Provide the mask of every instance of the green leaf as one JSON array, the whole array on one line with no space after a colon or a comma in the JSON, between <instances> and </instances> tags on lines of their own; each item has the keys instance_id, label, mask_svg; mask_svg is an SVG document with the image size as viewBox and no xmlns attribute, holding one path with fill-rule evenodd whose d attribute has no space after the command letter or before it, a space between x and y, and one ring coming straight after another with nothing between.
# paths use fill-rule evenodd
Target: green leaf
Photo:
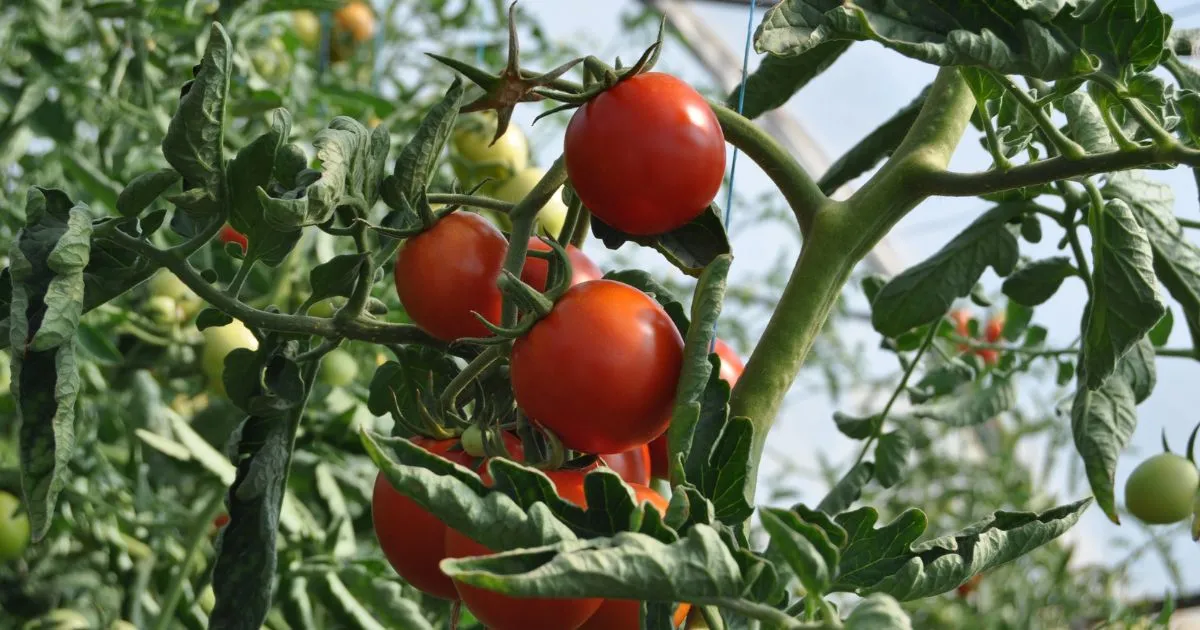
<instances>
[{"instance_id":1,"label":"green leaf","mask_svg":"<svg viewBox=\"0 0 1200 630\"><path fill-rule=\"evenodd\" d=\"M404 587L390 576L388 571L369 570L365 567L351 564L338 572L342 580L358 601L364 604L386 628L412 628L416 630L433 630L421 613L421 608L413 596L411 587Z\"/></svg>"},{"instance_id":2,"label":"green leaf","mask_svg":"<svg viewBox=\"0 0 1200 630\"><path fill-rule=\"evenodd\" d=\"M105 173L91 160L71 149L64 149L56 152L63 165L66 176L87 193L93 203L109 209L116 209L118 197L122 189L121 185L113 180L109 175Z\"/></svg>"},{"instance_id":3,"label":"green leaf","mask_svg":"<svg viewBox=\"0 0 1200 630\"><path fill-rule=\"evenodd\" d=\"M895 337L913 328L938 318L950 309L955 299L968 295L972 290L987 267L992 266L1000 276L1006 276L1012 272L1018 257L1018 242L1005 224L1021 213L1020 204L1000 204L981 216L934 255L893 278L878 294L872 304L872 322L876 330L888 337Z\"/></svg>"},{"instance_id":4,"label":"green leaf","mask_svg":"<svg viewBox=\"0 0 1200 630\"><path fill-rule=\"evenodd\" d=\"M832 194L844 185L872 168L880 161L890 156L894 150L898 147L912 125L923 106L930 87L926 86L917 97L857 143L828 168L818 182L819 188L826 194Z\"/></svg>"},{"instance_id":5,"label":"green leaf","mask_svg":"<svg viewBox=\"0 0 1200 630\"><path fill-rule=\"evenodd\" d=\"M974 370L960 358L953 358L945 363L937 366L925 373L922 379L908 389L910 399L913 404L922 404L936 397L950 393L974 378Z\"/></svg>"},{"instance_id":6,"label":"green leaf","mask_svg":"<svg viewBox=\"0 0 1200 630\"><path fill-rule=\"evenodd\" d=\"M207 307L200 311L196 319L196 326L198 330L203 331L209 328L222 327L232 323L233 319L231 316L215 308Z\"/></svg>"},{"instance_id":7,"label":"green leaf","mask_svg":"<svg viewBox=\"0 0 1200 630\"><path fill-rule=\"evenodd\" d=\"M174 169L162 169L141 174L134 178L120 193L116 200L116 208L124 217L137 216L147 208L159 197L180 180L180 175Z\"/></svg>"},{"instance_id":8,"label":"green leaf","mask_svg":"<svg viewBox=\"0 0 1200 630\"><path fill-rule=\"evenodd\" d=\"M875 449L875 476L882 487L889 488L902 481L911 465L910 458L912 447L911 439L908 434L900 431L894 431L885 434L880 437Z\"/></svg>"},{"instance_id":9,"label":"green leaf","mask_svg":"<svg viewBox=\"0 0 1200 630\"><path fill-rule=\"evenodd\" d=\"M1002 292L1013 301L1028 306L1037 306L1049 300L1058 290L1065 279L1078 274L1070 258L1063 256L1056 256L1025 263L1018 267L1002 284Z\"/></svg>"},{"instance_id":10,"label":"green leaf","mask_svg":"<svg viewBox=\"0 0 1200 630\"><path fill-rule=\"evenodd\" d=\"M1111 135L1098 107L1085 91L1078 91L1065 97L1062 103L1064 112L1068 122L1068 132L1071 138L1078 143L1089 153L1098 153L1116 150L1117 146Z\"/></svg>"},{"instance_id":11,"label":"green leaf","mask_svg":"<svg viewBox=\"0 0 1200 630\"><path fill-rule=\"evenodd\" d=\"M117 365L123 362L124 358L118 349L106 335L92 326L82 322L77 329L77 336L79 347L87 357L96 362L107 365Z\"/></svg>"},{"instance_id":12,"label":"green leaf","mask_svg":"<svg viewBox=\"0 0 1200 630\"><path fill-rule=\"evenodd\" d=\"M803 521L795 512L776 508L764 508L760 511L763 526L771 537L771 544L786 560L791 569L800 581L809 596L819 596L826 592L831 584L839 561L839 552L820 527Z\"/></svg>"},{"instance_id":13,"label":"green leaf","mask_svg":"<svg viewBox=\"0 0 1200 630\"><path fill-rule=\"evenodd\" d=\"M398 430L403 428L406 418L412 423L421 417L422 409L436 409L437 397L450 383L460 370L451 358L435 349L417 345L409 345L402 348L399 362L391 361L385 363L377 369L369 386L367 406L371 413L378 415L391 414Z\"/></svg>"},{"instance_id":14,"label":"green leaf","mask_svg":"<svg viewBox=\"0 0 1200 630\"><path fill-rule=\"evenodd\" d=\"M1173 311L1168 309L1162 318L1148 334L1148 338L1155 348L1160 348L1166 345L1173 329L1174 320Z\"/></svg>"},{"instance_id":15,"label":"green leaf","mask_svg":"<svg viewBox=\"0 0 1200 630\"><path fill-rule=\"evenodd\" d=\"M848 415L841 412L834 412L833 417L837 429L849 438L857 440L863 440L874 434L876 428L879 424L881 417L877 414L867 417L857 417Z\"/></svg>"},{"instance_id":16,"label":"green leaf","mask_svg":"<svg viewBox=\"0 0 1200 630\"><path fill-rule=\"evenodd\" d=\"M272 187L272 182L281 189L294 183L297 153L303 161L303 151L287 142L291 132L291 117L287 110L277 108L272 114L271 128L239 151L228 167L228 178L231 196L229 222L234 229L246 236L251 248L248 254L270 266L278 266L301 238L302 232L298 229L278 229L268 222L257 190ZM280 176L288 181L280 181Z\"/></svg>"},{"instance_id":17,"label":"green leaf","mask_svg":"<svg viewBox=\"0 0 1200 630\"><path fill-rule=\"evenodd\" d=\"M731 254L731 249L720 211L715 204L711 204L690 222L681 227L666 233L652 236L635 236L624 233L604 223L593 215L591 219L592 232L608 249L616 249L626 242L633 242L659 251L671 264L689 276L699 277L705 268L720 256Z\"/></svg>"},{"instance_id":18,"label":"green leaf","mask_svg":"<svg viewBox=\"0 0 1200 630\"><path fill-rule=\"evenodd\" d=\"M928 404L917 406L908 411L907 415L918 418L936 421L952 427L966 427L983 423L1014 407L1017 399L1015 387L1011 381L996 379L986 385L972 382L951 396Z\"/></svg>"},{"instance_id":19,"label":"green leaf","mask_svg":"<svg viewBox=\"0 0 1200 630\"><path fill-rule=\"evenodd\" d=\"M358 281L358 275L361 265L369 263L369 254L361 254L344 254L336 256L324 263L312 268L309 278L312 294L309 300L314 302L334 296L349 297Z\"/></svg>"},{"instance_id":20,"label":"green leaf","mask_svg":"<svg viewBox=\"0 0 1200 630\"><path fill-rule=\"evenodd\" d=\"M377 622L371 612L359 602L334 572L328 572L323 576L318 578L319 590L322 594L328 610L338 628L358 628L364 630L386 630L384 626ZM424 628L431 628L426 621ZM423 627L419 625L413 628Z\"/></svg>"},{"instance_id":21,"label":"green leaf","mask_svg":"<svg viewBox=\"0 0 1200 630\"><path fill-rule=\"evenodd\" d=\"M1158 279L1181 307L1195 347L1200 350L1200 249L1188 239L1174 216L1174 194L1168 185L1151 179L1140 173L1124 172L1110 175L1102 191L1105 197L1124 200L1129 205L1139 225L1145 229L1153 255L1154 270Z\"/></svg>"},{"instance_id":22,"label":"green leaf","mask_svg":"<svg viewBox=\"0 0 1200 630\"><path fill-rule=\"evenodd\" d=\"M1019 340L1028 328L1034 313L1033 309L1018 302L1010 300L1005 306L1004 323L1002 334L1002 339L1012 342Z\"/></svg>"},{"instance_id":23,"label":"green leaf","mask_svg":"<svg viewBox=\"0 0 1200 630\"><path fill-rule=\"evenodd\" d=\"M862 0L849 5L836 0L785 0L769 10L755 36L756 50L786 57L801 55L827 42L847 40L870 40L920 61L945 66L979 66L1003 73L1054 79L1085 74L1101 67L1114 75L1130 65L1137 72L1154 67L1162 53L1170 21L1162 15L1155 4L1137 0L1117 0L1087 5L1077 0L996 1L980 6L975 3L941 2L931 4L917 0ZM1092 10L1083 13L1077 10L1083 5Z\"/></svg>"},{"instance_id":24,"label":"green leaf","mask_svg":"<svg viewBox=\"0 0 1200 630\"><path fill-rule=\"evenodd\" d=\"M741 100L742 104L741 114L749 119L754 119L768 111L780 107L812 80L831 66L849 47L851 41L821 44L803 54L786 58L770 55L763 57L758 67L744 81L744 102L741 98L742 86L735 87L725 100L725 104L736 111Z\"/></svg>"},{"instance_id":25,"label":"green leaf","mask_svg":"<svg viewBox=\"0 0 1200 630\"><path fill-rule=\"evenodd\" d=\"M1077 390L1072 409L1072 431L1077 451L1082 457L1088 481L1099 506L1114 523L1119 523L1119 516L1115 505L1114 482L1119 455L1131 438L1137 422L1136 405L1148 398L1156 383L1156 366L1154 349L1148 338L1143 338L1121 360L1115 373L1096 391L1081 387Z\"/></svg>"},{"instance_id":26,"label":"green leaf","mask_svg":"<svg viewBox=\"0 0 1200 630\"><path fill-rule=\"evenodd\" d=\"M340 488L328 463L322 462L314 466L313 475L318 496L322 499L324 506L327 510L331 522L340 521L339 525L334 533L334 543L330 554L336 558L347 558L353 556L356 551L356 542L351 514L348 509L346 499Z\"/></svg>"},{"instance_id":27,"label":"green leaf","mask_svg":"<svg viewBox=\"0 0 1200 630\"><path fill-rule=\"evenodd\" d=\"M864 486L869 482L874 473L874 465L868 460L857 464L847 472L845 476L836 484L817 506L817 510L828 515L836 515L844 511L860 497Z\"/></svg>"},{"instance_id":28,"label":"green leaf","mask_svg":"<svg viewBox=\"0 0 1200 630\"><path fill-rule=\"evenodd\" d=\"M76 356L76 332L83 309L84 271L89 259L92 226L87 206L73 204L63 191L33 187L28 191L25 209L26 226L18 232L9 252L12 288L9 320L11 349L11 390L16 404L22 485L33 540L40 540L48 531L58 495L65 483L74 443L75 404L80 385Z\"/></svg>"},{"instance_id":29,"label":"green leaf","mask_svg":"<svg viewBox=\"0 0 1200 630\"><path fill-rule=\"evenodd\" d=\"M198 187L216 199L222 195L222 178L224 170L223 149L223 128L232 67L232 45L223 27L215 21L211 27L206 50L193 80L186 85L177 110L171 120L162 144L162 151L167 161L185 180L184 188Z\"/></svg>"},{"instance_id":30,"label":"green leaf","mask_svg":"<svg viewBox=\"0 0 1200 630\"><path fill-rule=\"evenodd\" d=\"M716 530L706 525L695 525L678 541L667 545L644 534L622 533L610 538L567 541L554 545L477 557L444 560L441 564L442 571L463 583L516 597L596 597L668 602L725 598L740 599L748 595L750 585L737 561Z\"/></svg>"},{"instance_id":31,"label":"green leaf","mask_svg":"<svg viewBox=\"0 0 1200 630\"><path fill-rule=\"evenodd\" d=\"M912 626L908 616L895 599L885 594L876 593L867 597L854 608L844 622L844 630L911 630Z\"/></svg>"},{"instance_id":32,"label":"green leaf","mask_svg":"<svg viewBox=\"0 0 1200 630\"><path fill-rule=\"evenodd\" d=\"M396 490L435 515L449 526L467 535L490 549L503 550L519 547L533 547L576 538L571 529L558 520L544 502L533 504L528 510L524 509L508 494L487 488L476 474L465 468L432 454L402 438L386 438L373 436L364 431L359 435L367 453ZM549 480L542 476L542 480L549 486ZM493 470L498 460L492 460Z\"/></svg>"},{"instance_id":33,"label":"green leaf","mask_svg":"<svg viewBox=\"0 0 1200 630\"><path fill-rule=\"evenodd\" d=\"M320 167L315 179L298 176L295 188L277 194L260 186L256 190L264 212L265 222L277 230L292 232L302 227L321 224L331 220L337 207L348 204L360 206L365 211L372 204L382 175L377 136L356 120L339 115L331 121L328 127L318 132L313 142ZM386 131L377 128L378 132L386 135Z\"/></svg>"},{"instance_id":34,"label":"green leaf","mask_svg":"<svg viewBox=\"0 0 1200 630\"><path fill-rule=\"evenodd\" d=\"M449 137L454 128L465 89L461 80L456 77L440 102L433 106L424 118L413 137L403 148L397 158L392 176L385 179L382 187L384 201L396 209L408 208L415 209L420 198L425 192Z\"/></svg>"},{"instance_id":35,"label":"green leaf","mask_svg":"<svg viewBox=\"0 0 1200 630\"><path fill-rule=\"evenodd\" d=\"M1080 363L1080 380L1088 389L1097 390L1116 368L1117 363L1159 320L1166 310L1153 271L1153 256L1147 232L1139 225L1128 204L1119 199L1106 202L1103 211L1091 211L1088 220L1093 239L1093 294L1086 309L1083 331L1083 350Z\"/></svg>"},{"instance_id":36,"label":"green leaf","mask_svg":"<svg viewBox=\"0 0 1200 630\"><path fill-rule=\"evenodd\" d=\"M928 597L954 589L972 576L1008 562L1060 536L1073 526L1092 501L1087 499L1038 513L1000 511L953 534L919 543L927 525L927 518L918 510L908 510L884 527L875 529L879 514L872 508L865 507L837 516L836 521L851 537L842 548L839 578L833 587L833 591L851 591L863 595L885 593L901 601L908 601Z\"/></svg>"}]
</instances>

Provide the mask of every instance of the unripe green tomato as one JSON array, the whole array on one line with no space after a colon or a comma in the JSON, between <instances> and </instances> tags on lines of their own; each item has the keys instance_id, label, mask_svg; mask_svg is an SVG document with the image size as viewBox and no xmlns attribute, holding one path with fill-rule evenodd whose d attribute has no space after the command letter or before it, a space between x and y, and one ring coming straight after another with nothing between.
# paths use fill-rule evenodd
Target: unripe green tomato
<instances>
[{"instance_id":1,"label":"unripe green tomato","mask_svg":"<svg viewBox=\"0 0 1200 630\"><path fill-rule=\"evenodd\" d=\"M149 316L153 321L162 324L172 324L180 321L180 308L174 299L170 297L162 295L157 295L150 298L146 304L146 309Z\"/></svg>"},{"instance_id":2,"label":"unripe green tomato","mask_svg":"<svg viewBox=\"0 0 1200 630\"><path fill-rule=\"evenodd\" d=\"M155 274L147 283L147 287L151 296L165 296L177 301L194 301L199 299L185 283L168 270L162 269Z\"/></svg>"},{"instance_id":3,"label":"unripe green tomato","mask_svg":"<svg viewBox=\"0 0 1200 630\"><path fill-rule=\"evenodd\" d=\"M0 563L8 562L21 557L28 545L30 538L30 524L26 513L18 513L21 506L20 500L15 496L9 493L0 491Z\"/></svg>"},{"instance_id":4,"label":"unripe green tomato","mask_svg":"<svg viewBox=\"0 0 1200 630\"><path fill-rule=\"evenodd\" d=\"M333 317L335 312L344 305L344 300L339 298L329 298L320 301L312 305L309 310L309 315L316 317L329 318Z\"/></svg>"},{"instance_id":5,"label":"unripe green tomato","mask_svg":"<svg viewBox=\"0 0 1200 630\"><path fill-rule=\"evenodd\" d=\"M473 457L483 457L486 453L482 431L477 425L471 425L464 431L460 437L460 441L464 452Z\"/></svg>"},{"instance_id":6,"label":"unripe green tomato","mask_svg":"<svg viewBox=\"0 0 1200 630\"><path fill-rule=\"evenodd\" d=\"M354 382L358 373L358 366L356 361L350 353L341 349L334 349L325 355L320 366L320 377L322 382L328 385L336 387L342 387Z\"/></svg>"},{"instance_id":7,"label":"unripe green tomato","mask_svg":"<svg viewBox=\"0 0 1200 630\"><path fill-rule=\"evenodd\" d=\"M8 354L0 351L0 397L9 394L11 386L11 372L10 359Z\"/></svg>"},{"instance_id":8,"label":"unripe green tomato","mask_svg":"<svg viewBox=\"0 0 1200 630\"><path fill-rule=\"evenodd\" d=\"M291 72L291 58L282 40L277 37L272 37L254 48L250 55L250 59L255 70L263 79L273 84L288 80Z\"/></svg>"},{"instance_id":9,"label":"unripe green tomato","mask_svg":"<svg viewBox=\"0 0 1200 630\"><path fill-rule=\"evenodd\" d=\"M211 613L215 606L215 593L211 584L208 584L196 600L205 614L211 614Z\"/></svg>"},{"instance_id":10,"label":"unripe green tomato","mask_svg":"<svg viewBox=\"0 0 1200 630\"><path fill-rule=\"evenodd\" d=\"M110 627L110 630L139 630L136 626L130 622L123 620L115 620Z\"/></svg>"},{"instance_id":11,"label":"unripe green tomato","mask_svg":"<svg viewBox=\"0 0 1200 630\"><path fill-rule=\"evenodd\" d=\"M309 10L299 10L293 12L292 16L294 32L303 44L310 49L314 49L320 44L321 27L319 19L315 13Z\"/></svg>"},{"instance_id":12,"label":"unripe green tomato","mask_svg":"<svg viewBox=\"0 0 1200 630\"><path fill-rule=\"evenodd\" d=\"M202 357L202 368L209 381L210 388L215 392L224 395L225 391L222 378L225 357L236 348L258 349L258 341L251 332L240 320L236 320L225 326L208 328L203 331L205 342Z\"/></svg>"},{"instance_id":13,"label":"unripe green tomato","mask_svg":"<svg viewBox=\"0 0 1200 630\"><path fill-rule=\"evenodd\" d=\"M528 167L520 171L513 177L499 184L491 193L495 198L512 203L516 203L523 199L536 185L546 173L545 169L537 167ZM537 216L538 228L547 235L556 236L561 231L567 215L568 209L561 199L561 187L540 210Z\"/></svg>"},{"instance_id":14,"label":"unripe green tomato","mask_svg":"<svg viewBox=\"0 0 1200 630\"><path fill-rule=\"evenodd\" d=\"M90 624L86 617L76 611L68 609L55 609L38 618L28 622L23 626L23 630L90 630Z\"/></svg>"},{"instance_id":15,"label":"unripe green tomato","mask_svg":"<svg viewBox=\"0 0 1200 630\"><path fill-rule=\"evenodd\" d=\"M466 186L473 186L487 177L496 180L506 179L528 166L529 147L525 134L515 125L510 124L504 135L491 144L497 127L495 115L480 115L464 117L457 130L452 134L451 141L453 151L462 162L453 162L455 173Z\"/></svg>"},{"instance_id":16,"label":"unripe green tomato","mask_svg":"<svg viewBox=\"0 0 1200 630\"><path fill-rule=\"evenodd\" d=\"M1184 521L1193 511L1197 493L1200 488L1200 473L1192 462L1185 458L1171 453L1162 453L1146 459L1131 474L1125 486L1125 507L1136 517L1147 524L1168 524Z\"/></svg>"}]
</instances>

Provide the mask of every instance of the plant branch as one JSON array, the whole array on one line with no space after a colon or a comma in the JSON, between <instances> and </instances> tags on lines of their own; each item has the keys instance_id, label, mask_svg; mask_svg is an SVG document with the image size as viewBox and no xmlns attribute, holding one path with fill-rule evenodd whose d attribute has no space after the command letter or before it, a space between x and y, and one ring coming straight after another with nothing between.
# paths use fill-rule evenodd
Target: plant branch
<instances>
[{"instance_id":1,"label":"plant branch","mask_svg":"<svg viewBox=\"0 0 1200 630\"><path fill-rule=\"evenodd\" d=\"M749 120L717 102L710 100L709 104L718 119L727 142L737 148L756 163L772 181L780 191L796 216L802 233L806 237L810 234L815 216L820 209L831 202L804 168L773 138Z\"/></svg>"},{"instance_id":2,"label":"plant branch","mask_svg":"<svg viewBox=\"0 0 1200 630\"><path fill-rule=\"evenodd\" d=\"M175 615L175 610L183 591L184 583L187 581L193 559L199 556L198 552L212 526L212 522L222 507L223 492L215 491L196 513L195 519L191 523L184 561L179 564L170 589L165 597L155 624L155 630L165 630L170 627Z\"/></svg>"},{"instance_id":3,"label":"plant branch","mask_svg":"<svg viewBox=\"0 0 1200 630\"><path fill-rule=\"evenodd\" d=\"M905 368L904 374L885 405L869 436L864 442L854 465L861 463L870 447L880 436L884 424L892 408L900 395L905 389L911 377L922 358L932 344L939 327L939 321L929 323L929 330L926 336L913 359Z\"/></svg>"},{"instance_id":4,"label":"plant branch","mask_svg":"<svg viewBox=\"0 0 1200 630\"><path fill-rule=\"evenodd\" d=\"M508 213L512 211L514 204L493 198L464 194L431 193L426 196L430 204L441 204L451 206L466 206L491 210L504 213Z\"/></svg>"},{"instance_id":5,"label":"plant branch","mask_svg":"<svg viewBox=\"0 0 1200 630\"><path fill-rule=\"evenodd\" d=\"M913 181L944 169L959 142L977 102L955 68L940 70L913 125L889 161L858 191L846 202L831 202L814 217L811 235L805 239L800 255L777 306L732 393L730 403L731 415L749 417L754 424L751 481L755 480L767 436L785 396L857 263L871 250L896 223L925 197L921 190L913 186Z\"/></svg>"},{"instance_id":6,"label":"plant branch","mask_svg":"<svg viewBox=\"0 0 1200 630\"><path fill-rule=\"evenodd\" d=\"M1193 229L1200 229L1200 221L1178 217L1175 218L1181 227Z\"/></svg>"},{"instance_id":7,"label":"plant branch","mask_svg":"<svg viewBox=\"0 0 1200 630\"><path fill-rule=\"evenodd\" d=\"M242 321L251 326L286 333L318 336L329 338L341 337L378 343L420 343L428 345L440 345L416 326L384 323L364 318L336 322L330 319L268 312L254 308L231 297L205 281L191 264L169 251L160 250L148 243L115 230L111 236L114 241L169 270L202 299L223 312Z\"/></svg>"},{"instance_id":8,"label":"plant branch","mask_svg":"<svg viewBox=\"0 0 1200 630\"><path fill-rule=\"evenodd\" d=\"M819 625L807 624L789 616L784 612L765 605L738 598L713 597L692 600L693 605L706 606L711 605L738 613L746 617L763 621L767 628L799 629L827 627L823 624Z\"/></svg>"},{"instance_id":9,"label":"plant branch","mask_svg":"<svg viewBox=\"0 0 1200 630\"><path fill-rule=\"evenodd\" d=\"M1051 121L1044 108L1037 103L1028 93L1010 78L1002 74L992 73L1001 84L1035 120L1042 131L1060 154L1076 159L1083 157L1086 153L1083 147L1068 137Z\"/></svg>"},{"instance_id":10,"label":"plant branch","mask_svg":"<svg viewBox=\"0 0 1200 630\"><path fill-rule=\"evenodd\" d=\"M1057 157L1014 167L1006 171L990 171L971 173L945 172L926 172L917 184L922 191L932 196L976 196L1030 186L1040 185L1088 175L1141 168L1152 165L1180 163L1195 167L1200 166L1200 151L1174 144L1166 147L1146 146L1130 151L1119 150L1087 155L1078 159Z\"/></svg>"},{"instance_id":11,"label":"plant branch","mask_svg":"<svg viewBox=\"0 0 1200 630\"><path fill-rule=\"evenodd\" d=\"M508 350L508 344L497 344L490 346L468 363L466 367L456 375L443 391L440 396L440 403L443 409L452 409L456 405L459 394L493 364L505 355Z\"/></svg>"},{"instance_id":12,"label":"plant branch","mask_svg":"<svg viewBox=\"0 0 1200 630\"><path fill-rule=\"evenodd\" d=\"M542 178L522 200L513 206L509 214L512 224L510 239L502 269L509 272L516 277L520 277L528 251L528 241L532 237L538 213L566 181L565 160L560 155ZM511 327L516 323L517 305L505 295L502 312L502 326Z\"/></svg>"}]
</instances>

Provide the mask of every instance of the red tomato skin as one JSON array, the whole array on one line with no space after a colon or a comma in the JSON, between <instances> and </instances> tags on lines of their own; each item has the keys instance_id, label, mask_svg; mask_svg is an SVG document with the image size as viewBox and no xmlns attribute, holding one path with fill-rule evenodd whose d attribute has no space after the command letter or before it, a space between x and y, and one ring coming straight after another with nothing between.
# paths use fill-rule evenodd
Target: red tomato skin
<instances>
[{"instance_id":1,"label":"red tomato skin","mask_svg":"<svg viewBox=\"0 0 1200 630\"><path fill-rule=\"evenodd\" d=\"M999 342L1004 332L1005 322L1004 316L998 316L989 320L985 330L985 338L987 342L994 343Z\"/></svg>"},{"instance_id":2,"label":"red tomato skin","mask_svg":"<svg viewBox=\"0 0 1200 630\"><path fill-rule=\"evenodd\" d=\"M571 287L589 281L599 279L603 276L602 270L580 250L573 245L567 245L566 249L572 268L572 274ZM533 257L528 257L521 273L521 280L540 292L546 291L549 269L549 261ZM537 238L531 238L528 245L529 251L551 251L551 247Z\"/></svg>"},{"instance_id":3,"label":"red tomato skin","mask_svg":"<svg viewBox=\"0 0 1200 630\"><path fill-rule=\"evenodd\" d=\"M717 337L714 344L714 350L721 360L719 377L733 387L744 371L744 364L736 351L723 340ZM652 441L649 445L649 449L652 477L665 479L669 477L668 452L667 438L665 434Z\"/></svg>"},{"instance_id":4,"label":"red tomato skin","mask_svg":"<svg viewBox=\"0 0 1200 630\"><path fill-rule=\"evenodd\" d=\"M446 599L457 599L457 592L451 579L440 571L438 564L445 556L442 546L430 541L444 540L448 527L433 515L393 488L381 471L376 478L372 500L372 519L377 538L389 562L399 575L418 589L430 595ZM472 458L461 450L450 451L458 440L432 440L413 437L412 442L431 452L468 467Z\"/></svg>"},{"instance_id":5,"label":"red tomato skin","mask_svg":"<svg viewBox=\"0 0 1200 630\"><path fill-rule=\"evenodd\" d=\"M443 543L448 527L432 514L393 488L381 471L377 476L372 497L372 518L376 536L389 562L399 575L419 590L434 596L446 599L458 599L457 592L451 579L442 573L438 565L445 556ZM410 441L430 452L463 466L482 465L481 461L454 447L460 442L456 439L438 440L416 437ZM515 436L506 434L504 438L507 449L514 458L522 459L521 441Z\"/></svg>"},{"instance_id":6,"label":"red tomato skin","mask_svg":"<svg viewBox=\"0 0 1200 630\"><path fill-rule=\"evenodd\" d=\"M570 288L549 313L513 344L510 372L516 403L533 419L557 434L567 448L589 453L619 453L649 442L663 433L669 421L683 358L683 340L673 322L658 303L638 290L622 283L599 279Z\"/></svg>"},{"instance_id":7,"label":"red tomato skin","mask_svg":"<svg viewBox=\"0 0 1200 630\"><path fill-rule=\"evenodd\" d=\"M700 214L716 196L723 179L726 153L723 134L715 115L701 95L679 78L651 71L625 80L583 105L573 114L565 135L565 158L569 179L582 202L600 220L621 231L635 235L661 234L682 226Z\"/></svg>"},{"instance_id":8,"label":"red tomato skin","mask_svg":"<svg viewBox=\"0 0 1200 630\"><path fill-rule=\"evenodd\" d=\"M627 600L609 599L604 602L593 616L582 626L579 630L640 630L640 600ZM638 503L649 501L661 514L665 514L669 502L657 492L643 484L629 483L635 492ZM673 614L673 626L678 627L684 623L690 608L690 604L680 603Z\"/></svg>"},{"instance_id":9,"label":"red tomato skin","mask_svg":"<svg viewBox=\"0 0 1200 630\"><path fill-rule=\"evenodd\" d=\"M976 354L981 357L986 366L993 366L997 364L999 359L999 351L992 349L981 349L976 351Z\"/></svg>"},{"instance_id":10,"label":"red tomato skin","mask_svg":"<svg viewBox=\"0 0 1200 630\"><path fill-rule=\"evenodd\" d=\"M600 455L600 459L623 479L628 483L649 484L651 477L650 462L651 462L649 445L644 444L622 453Z\"/></svg>"},{"instance_id":11,"label":"red tomato skin","mask_svg":"<svg viewBox=\"0 0 1200 630\"><path fill-rule=\"evenodd\" d=\"M248 241L247 237L230 226L226 224L221 229L218 235L218 239L223 243L228 243L232 242L240 245L243 251L246 251L248 247Z\"/></svg>"},{"instance_id":12,"label":"red tomato skin","mask_svg":"<svg viewBox=\"0 0 1200 630\"><path fill-rule=\"evenodd\" d=\"M476 618L491 630L530 630L534 629L561 630L577 630L599 607L603 600L598 599L532 598L517 598L455 582L458 593L463 602ZM586 500L583 488L583 473L579 471L546 471L561 497L586 508ZM451 558L467 557L492 554L491 550L458 531L447 528L445 535L445 556Z\"/></svg>"},{"instance_id":13,"label":"red tomato skin","mask_svg":"<svg viewBox=\"0 0 1200 630\"><path fill-rule=\"evenodd\" d=\"M398 295L407 313L418 326L436 338L448 342L467 337L486 337L492 334L472 313L476 311L494 323L500 322L502 297L496 282L503 264L507 243L503 235L483 217L469 212L455 212L443 218L429 230L409 239L401 248L395 264L395 282Z\"/></svg>"}]
</instances>

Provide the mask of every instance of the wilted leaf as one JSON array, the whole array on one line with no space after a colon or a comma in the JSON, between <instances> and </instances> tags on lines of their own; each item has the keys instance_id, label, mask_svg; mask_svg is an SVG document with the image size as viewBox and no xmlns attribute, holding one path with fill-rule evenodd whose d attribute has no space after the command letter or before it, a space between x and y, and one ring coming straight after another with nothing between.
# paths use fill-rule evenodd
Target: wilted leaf
<instances>
[{"instance_id":1,"label":"wilted leaf","mask_svg":"<svg viewBox=\"0 0 1200 630\"><path fill-rule=\"evenodd\" d=\"M168 163L183 176L186 184L200 188L214 198L221 194L221 181L224 167L223 152L223 130L232 64L232 45L223 27L214 21L211 28L207 47L195 78L186 85L177 110L170 123L162 145L163 153Z\"/></svg>"}]
</instances>

